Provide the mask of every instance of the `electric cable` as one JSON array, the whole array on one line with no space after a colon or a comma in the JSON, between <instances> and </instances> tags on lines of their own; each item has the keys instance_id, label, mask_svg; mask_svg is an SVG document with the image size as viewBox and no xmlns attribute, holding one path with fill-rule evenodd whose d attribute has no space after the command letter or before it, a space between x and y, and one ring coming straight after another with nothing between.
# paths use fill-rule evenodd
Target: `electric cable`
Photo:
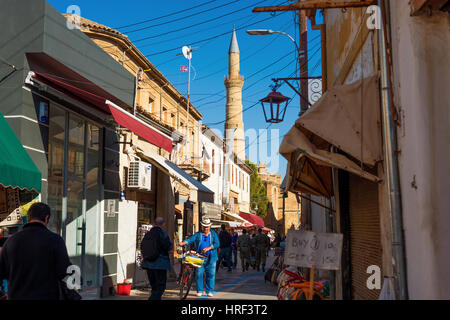
<instances>
[{"instance_id":1,"label":"electric cable","mask_svg":"<svg viewBox=\"0 0 450 320\"><path fill-rule=\"evenodd\" d=\"M116 30L125 28L142 24L149 22L158 20L171 16L188 11L189 11L196 8L207 5L208 4L216 1L218 0L211 0L213 1L208 1L192 7L174 12L161 16L146 20L123 26L119 27L115 27Z\"/></svg>"},{"instance_id":2,"label":"electric cable","mask_svg":"<svg viewBox=\"0 0 450 320\"><path fill-rule=\"evenodd\" d=\"M155 27L163 25L168 24L182 20L195 16L200 14L218 9L232 4L241 1L239 0L235 0L231 2L230 2L199 12L186 16L182 17L169 21L168 21L153 25L144 27L126 32L128 34L126 35L133 33L149 29ZM263 1L268 1L266 0L265 0Z\"/></svg>"}]
</instances>

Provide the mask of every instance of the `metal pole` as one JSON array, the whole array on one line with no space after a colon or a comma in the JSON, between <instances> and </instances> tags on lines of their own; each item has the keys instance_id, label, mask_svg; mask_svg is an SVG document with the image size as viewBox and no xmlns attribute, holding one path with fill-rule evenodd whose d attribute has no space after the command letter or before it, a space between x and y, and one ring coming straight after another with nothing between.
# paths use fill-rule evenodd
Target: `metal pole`
<instances>
[{"instance_id":1,"label":"metal pole","mask_svg":"<svg viewBox=\"0 0 450 320\"><path fill-rule=\"evenodd\" d=\"M303 115L308 109L309 96L308 89L308 56L307 52L308 48L307 43L307 20L306 13L303 9L298 12L299 24L299 30L300 48L299 52L300 74L301 81L300 82L300 93L301 91L300 100L300 112L299 116ZM310 195L306 196L302 196L303 200L301 202L301 211L302 221L301 225L303 230L311 228L310 222L311 208ZM302 2L304 0L299 0L298 3Z\"/></svg>"},{"instance_id":2,"label":"metal pole","mask_svg":"<svg viewBox=\"0 0 450 320\"><path fill-rule=\"evenodd\" d=\"M379 51L381 78L381 95L383 126L383 134L386 169L386 182L389 195L389 203L392 222L392 248L394 263L394 273L396 298L400 300L404 300L408 299L406 272L406 266L402 214L401 195L398 165L398 160L396 152L397 148L397 142L396 129L392 115L392 111L391 90L389 85L388 70L388 66L386 52L386 44L385 31L386 21L383 21L379 34L379 39L380 47ZM379 7L384 9L384 1L380 0L378 2Z\"/></svg>"},{"instance_id":3,"label":"metal pole","mask_svg":"<svg viewBox=\"0 0 450 320\"><path fill-rule=\"evenodd\" d=\"M192 52L190 48L189 47L188 58L189 62L188 73L188 85L187 104L187 114L186 119L187 117L186 124L187 127L186 132L186 142L187 152L185 153L189 154L189 120L190 100L190 81L191 75L190 77L191 71L191 61L192 55L191 57Z\"/></svg>"}]
</instances>

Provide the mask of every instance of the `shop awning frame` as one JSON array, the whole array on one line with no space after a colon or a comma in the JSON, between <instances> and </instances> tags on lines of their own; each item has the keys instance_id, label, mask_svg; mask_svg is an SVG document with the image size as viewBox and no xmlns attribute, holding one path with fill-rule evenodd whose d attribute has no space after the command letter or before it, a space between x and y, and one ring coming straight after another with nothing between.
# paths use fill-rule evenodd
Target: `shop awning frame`
<instances>
[{"instance_id":1,"label":"shop awning frame","mask_svg":"<svg viewBox=\"0 0 450 320\"><path fill-rule=\"evenodd\" d=\"M145 151L137 147L137 152L144 157L161 170L170 176L184 185L191 190L209 193L215 193L209 189L191 176L186 172L174 163L167 159L159 155Z\"/></svg>"},{"instance_id":2,"label":"shop awning frame","mask_svg":"<svg viewBox=\"0 0 450 320\"><path fill-rule=\"evenodd\" d=\"M118 124L126 128L147 141L171 153L173 146L173 138L167 135L143 121L108 99L76 87L70 84L47 75L32 71L30 71L25 81L26 84L34 86L34 81L37 81L43 84L51 87L57 91L69 97L98 110L107 115L111 115Z\"/></svg>"}]
</instances>

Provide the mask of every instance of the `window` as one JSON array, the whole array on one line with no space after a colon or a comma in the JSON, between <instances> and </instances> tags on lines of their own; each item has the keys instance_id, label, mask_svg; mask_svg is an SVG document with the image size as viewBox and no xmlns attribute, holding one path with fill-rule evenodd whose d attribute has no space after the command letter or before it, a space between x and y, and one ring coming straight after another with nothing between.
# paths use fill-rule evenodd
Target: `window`
<instances>
[{"instance_id":1,"label":"window","mask_svg":"<svg viewBox=\"0 0 450 320\"><path fill-rule=\"evenodd\" d=\"M171 119L172 127L175 128L176 128L176 118L175 114L171 113Z\"/></svg>"},{"instance_id":2,"label":"window","mask_svg":"<svg viewBox=\"0 0 450 320\"><path fill-rule=\"evenodd\" d=\"M213 148L212 153L212 173L215 174L215 151Z\"/></svg>"},{"instance_id":3,"label":"window","mask_svg":"<svg viewBox=\"0 0 450 320\"><path fill-rule=\"evenodd\" d=\"M162 116L162 120L165 122L163 123L168 123L167 114L167 108L165 107L163 107Z\"/></svg>"},{"instance_id":4,"label":"window","mask_svg":"<svg viewBox=\"0 0 450 320\"><path fill-rule=\"evenodd\" d=\"M150 97L149 96L148 110L151 114L153 111L153 105L154 99Z\"/></svg>"},{"instance_id":5,"label":"window","mask_svg":"<svg viewBox=\"0 0 450 320\"><path fill-rule=\"evenodd\" d=\"M234 167L230 165L230 167L232 171L232 184L234 184Z\"/></svg>"}]
</instances>

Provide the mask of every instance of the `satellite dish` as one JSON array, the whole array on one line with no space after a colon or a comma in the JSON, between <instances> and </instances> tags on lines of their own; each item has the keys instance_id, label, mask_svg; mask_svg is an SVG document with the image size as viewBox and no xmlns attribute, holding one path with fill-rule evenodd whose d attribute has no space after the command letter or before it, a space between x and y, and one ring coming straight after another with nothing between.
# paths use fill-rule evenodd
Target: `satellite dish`
<instances>
[{"instance_id":1,"label":"satellite dish","mask_svg":"<svg viewBox=\"0 0 450 320\"><path fill-rule=\"evenodd\" d=\"M185 58L189 60L192 58L192 49L187 46L183 46L182 48L182 52Z\"/></svg>"}]
</instances>

